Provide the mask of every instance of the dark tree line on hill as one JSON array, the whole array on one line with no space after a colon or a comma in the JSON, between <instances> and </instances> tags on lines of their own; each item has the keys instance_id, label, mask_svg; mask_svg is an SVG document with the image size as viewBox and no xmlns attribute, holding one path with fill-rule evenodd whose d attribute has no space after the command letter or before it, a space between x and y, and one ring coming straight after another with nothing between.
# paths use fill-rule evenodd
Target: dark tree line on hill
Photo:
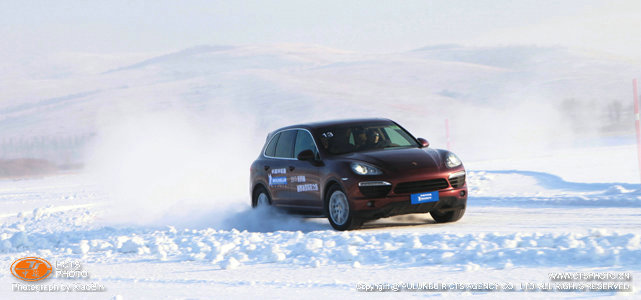
<instances>
[{"instance_id":1,"label":"dark tree line on hill","mask_svg":"<svg viewBox=\"0 0 641 300\"><path fill-rule=\"evenodd\" d=\"M570 98L562 101L559 106L562 116L573 131L578 134L624 135L633 134L635 129L634 124L634 119L633 103L631 100L627 101L619 100L609 100L599 101L595 100L587 101L580 101L574 98Z\"/></svg>"}]
</instances>

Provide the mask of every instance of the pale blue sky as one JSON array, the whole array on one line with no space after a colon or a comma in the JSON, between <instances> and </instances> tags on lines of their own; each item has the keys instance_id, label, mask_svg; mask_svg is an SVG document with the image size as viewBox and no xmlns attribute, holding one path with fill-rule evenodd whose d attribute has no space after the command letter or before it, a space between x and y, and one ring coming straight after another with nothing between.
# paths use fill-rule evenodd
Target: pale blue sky
<instances>
[{"instance_id":1,"label":"pale blue sky","mask_svg":"<svg viewBox=\"0 0 641 300\"><path fill-rule=\"evenodd\" d=\"M20 1L0 0L0 53L40 53L64 51L106 53L133 52L158 52L178 50L200 44L251 44L296 43L312 44L350 50L378 52L404 51L428 45L447 43L458 43L466 45L509 45L513 44L552 45L586 48L636 58L641 57L641 1L597 1L593 0L547 1L335 1L131 1L118 0L102 1Z\"/></svg>"}]
</instances>

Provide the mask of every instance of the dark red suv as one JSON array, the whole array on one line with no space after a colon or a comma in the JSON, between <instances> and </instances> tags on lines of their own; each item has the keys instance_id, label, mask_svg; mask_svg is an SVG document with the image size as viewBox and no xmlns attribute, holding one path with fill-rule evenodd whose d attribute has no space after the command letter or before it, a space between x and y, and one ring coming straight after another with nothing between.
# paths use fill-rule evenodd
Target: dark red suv
<instances>
[{"instance_id":1,"label":"dark red suv","mask_svg":"<svg viewBox=\"0 0 641 300\"><path fill-rule=\"evenodd\" d=\"M459 220L464 214L467 200L466 173L462 163L456 155L449 151L428 148L429 144L425 139L414 137L402 127L393 121L385 119L359 119L303 124L285 127L270 133L259 157L251 166L251 184L252 206L271 205L300 213L324 214L336 230L347 230L357 228L365 221L394 215L429 212L437 222L450 222Z\"/></svg>"}]
</instances>

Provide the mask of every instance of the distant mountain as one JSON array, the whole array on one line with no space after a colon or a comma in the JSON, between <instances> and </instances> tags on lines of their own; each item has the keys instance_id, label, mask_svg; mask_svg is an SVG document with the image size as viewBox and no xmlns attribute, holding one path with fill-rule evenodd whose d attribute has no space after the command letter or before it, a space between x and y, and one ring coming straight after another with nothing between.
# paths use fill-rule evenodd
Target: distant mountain
<instances>
[{"instance_id":1,"label":"distant mountain","mask_svg":"<svg viewBox=\"0 0 641 300\"><path fill-rule=\"evenodd\" d=\"M0 74L0 78L10 78L2 85L3 93L0 97L0 141L42 136L85 136L94 134L103 123L122 115L135 115L163 111L179 111L215 124L217 119L225 115L238 122L224 126L242 126L244 120L252 120L251 135L260 136L278 126L311 120L375 116L395 118L415 132L423 134L437 144L444 144L444 119L449 118L455 142L478 146L501 138L522 141L527 134L532 141L552 136L561 137L581 131L598 134L603 127L627 130L611 122L626 124L628 116L611 121L617 113L608 113L605 109L625 110L630 103L630 79L638 74L639 64L599 55L562 48L525 46L487 47L467 47L456 45L437 45L400 53L372 54L301 45L267 45L263 46L199 46L172 53L148 57L132 63L130 55L124 64L114 67L114 57L90 69L77 66L91 63L91 56L83 56L81 61L75 61L73 55L64 56L70 67L53 77L27 76L16 77ZM594 113L568 117L573 107ZM59 56L55 66L62 65Z\"/></svg>"}]
</instances>

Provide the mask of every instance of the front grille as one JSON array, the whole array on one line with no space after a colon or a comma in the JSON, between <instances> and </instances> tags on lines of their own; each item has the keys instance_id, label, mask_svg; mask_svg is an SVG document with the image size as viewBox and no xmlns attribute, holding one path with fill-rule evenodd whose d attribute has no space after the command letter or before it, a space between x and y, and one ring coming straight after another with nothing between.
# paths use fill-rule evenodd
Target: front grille
<instances>
[{"instance_id":1,"label":"front grille","mask_svg":"<svg viewBox=\"0 0 641 300\"><path fill-rule=\"evenodd\" d=\"M466 176L464 175L455 177L449 179L450 183L453 188L458 188L462 187L465 183Z\"/></svg>"},{"instance_id":2,"label":"front grille","mask_svg":"<svg viewBox=\"0 0 641 300\"><path fill-rule=\"evenodd\" d=\"M442 179L437 179L421 181L409 182L405 182L397 184L394 190L395 194L403 194L410 193L427 192L434 191L446 188L449 186L447 180L440 178Z\"/></svg>"},{"instance_id":3,"label":"front grille","mask_svg":"<svg viewBox=\"0 0 641 300\"><path fill-rule=\"evenodd\" d=\"M376 186L359 186L359 189L362 194L368 197L383 197L387 195L391 189L391 185L378 185Z\"/></svg>"}]
</instances>

